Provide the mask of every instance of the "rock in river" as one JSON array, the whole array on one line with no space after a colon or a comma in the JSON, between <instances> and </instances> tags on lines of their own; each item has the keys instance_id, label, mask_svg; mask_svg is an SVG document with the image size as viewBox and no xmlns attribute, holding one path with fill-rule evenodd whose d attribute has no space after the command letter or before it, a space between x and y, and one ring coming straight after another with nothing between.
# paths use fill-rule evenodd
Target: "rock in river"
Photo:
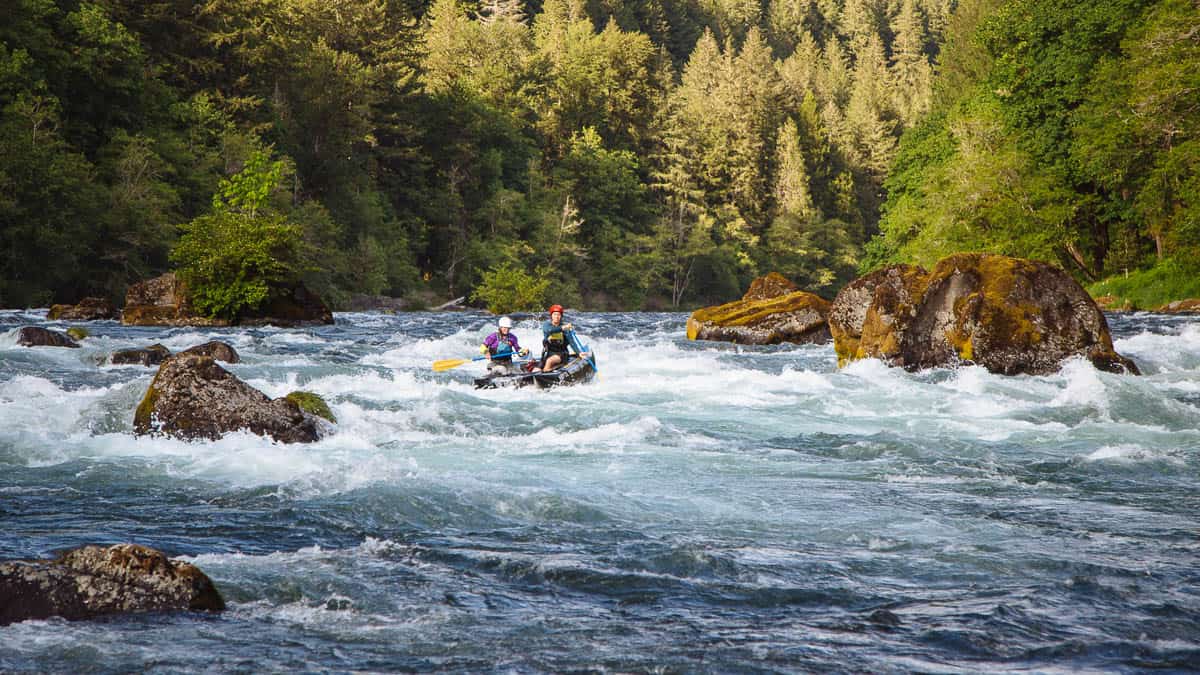
<instances>
[{"instance_id":1,"label":"rock in river","mask_svg":"<svg viewBox=\"0 0 1200 675\"><path fill-rule=\"evenodd\" d=\"M688 318L687 333L689 339L714 340L757 345L778 344L783 342L798 343L824 343L830 339L826 318L830 304L819 296L799 290L787 279L775 273L755 280L741 300L697 310Z\"/></svg>"},{"instance_id":2,"label":"rock in river","mask_svg":"<svg viewBox=\"0 0 1200 675\"><path fill-rule=\"evenodd\" d=\"M81 346L66 334L39 327L31 326L26 326L19 329L16 338L18 345L27 347L42 346L77 348Z\"/></svg>"},{"instance_id":3,"label":"rock in river","mask_svg":"<svg viewBox=\"0 0 1200 675\"><path fill-rule=\"evenodd\" d=\"M879 270L848 285L837 296L830 311L830 325L840 363L869 356L911 370L975 363L994 373L1043 375L1057 371L1065 359L1081 355L1103 371L1138 374L1136 364L1115 352L1107 322L1101 310L1083 288L1063 270L1043 262L982 253L965 253L944 258L927 275L920 267L896 266Z\"/></svg>"},{"instance_id":4,"label":"rock in river","mask_svg":"<svg viewBox=\"0 0 1200 675\"><path fill-rule=\"evenodd\" d=\"M164 360L135 414L134 429L138 435L160 433L184 439L203 439L216 440L226 433L244 429L285 443L317 441L320 435L321 422L314 416L301 410L298 404L283 397L274 399L246 384L217 364L211 356L179 354Z\"/></svg>"},{"instance_id":5,"label":"rock in river","mask_svg":"<svg viewBox=\"0 0 1200 675\"><path fill-rule=\"evenodd\" d=\"M109 362L113 365L139 365L148 366L159 365L166 358L170 356L170 350L162 344L155 344L148 347L120 350L110 355Z\"/></svg>"},{"instance_id":6,"label":"rock in river","mask_svg":"<svg viewBox=\"0 0 1200 675\"><path fill-rule=\"evenodd\" d=\"M214 340L198 345L194 346L180 352L182 354L189 354L210 356L218 361L222 361L233 364L239 363L241 359L234 347L224 342Z\"/></svg>"},{"instance_id":7,"label":"rock in river","mask_svg":"<svg viewBox=\"0 0 1200 675\"><path fill-rule=\"evenodd\" d=\"M75 305L58 304L52 305L47 315L47 320L83 321L104 320L114 320L120 318L120 312L111 302L104 298L88 297L81 300Z\"/></svg>"},{"instance_id":8,"label":"rock in river","mask_svg":"<svg viewBox=\"0 0 1200 675\"><path fill-rule=\"evenodd\" d=\"M107 547L89 546L68 551L53 560L0 562L0 626L20 621L58 616L68 619L82 619L108 614L151 611L186 610L224 610L224 601L210 579L196 567L186 562L171 560L155 549L133 544L119 544Z\"/></svg>"}]
</instances>

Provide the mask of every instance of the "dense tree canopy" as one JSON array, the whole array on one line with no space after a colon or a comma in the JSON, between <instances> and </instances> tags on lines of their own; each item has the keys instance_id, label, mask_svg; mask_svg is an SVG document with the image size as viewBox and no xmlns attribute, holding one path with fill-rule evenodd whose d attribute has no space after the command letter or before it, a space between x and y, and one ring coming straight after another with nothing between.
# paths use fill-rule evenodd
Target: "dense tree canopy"
<instances>
[{"instance_id":1,"label":"dense tree canopy","mask_svg":"<svg viewBox=\"0 0 1200 675\"><path fill-rule=\"evenodd\" d=\"M487 297L487 288L515 279L547 296L588 307L667 307L728 300L753 276L773 269L826 296L861 269L889 260L926 260L957 249L988 249L1055 260L1087 278L1183 255L1200 244L1197 121L1197 5L1189 0L963 0L362 0L348 3L319 0L10 0L0 11L0 306L42 304L99 293L118 298L130 281L204 258L203 233L250 221L270 234L269 275L302 279L336 304L354 292ZM286 167L260 216L212 198L263 166Z\"/></svg>"}]
</instances>

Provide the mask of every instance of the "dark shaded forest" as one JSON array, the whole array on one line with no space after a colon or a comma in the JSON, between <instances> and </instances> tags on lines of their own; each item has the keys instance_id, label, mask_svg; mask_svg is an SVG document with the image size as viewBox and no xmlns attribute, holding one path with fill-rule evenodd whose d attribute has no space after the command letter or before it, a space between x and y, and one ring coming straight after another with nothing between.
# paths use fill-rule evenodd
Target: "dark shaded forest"
<instances>
[{"instance_id":1,"label":"dark shaded forest","mask_svg":"<svg viewBox=\"0 0 1200 675\"><path fill-rule=\"evenodd\" d=\"M1087 282L1146 269L1187 280L1200 244L1200 142L1196 138L1200 84L1200 8L1193 0L1073 2L909 0L223 0L13 0L0 9L0 306L40 306L97 294L119 299L129 282L176 268L200 291L205 312L231 314L262 299L271 285L303 281L338 307L354 292L429 299L466 295L492 307L539 306L546 298L589 309L682 308L732 299L757 275L775 270L827 298L860 272L893 260L924 262L956 250L988 250L1054 261Z\"/></svg>"}]
</instances>

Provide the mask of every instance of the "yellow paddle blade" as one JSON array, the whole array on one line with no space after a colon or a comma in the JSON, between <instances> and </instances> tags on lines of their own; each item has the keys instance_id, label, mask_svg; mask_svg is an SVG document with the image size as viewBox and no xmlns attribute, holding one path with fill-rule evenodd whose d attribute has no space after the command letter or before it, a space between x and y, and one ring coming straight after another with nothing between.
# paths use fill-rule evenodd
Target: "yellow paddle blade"
<instances>
[{"instance_id":1,"label":"yellow paddle blade","mask_svg":"<svg viewBox=\"0 0 1200 675\"><path fill-rule=\"evenodd\" d=\"M444 359L444 360L433 361L432 368L435 372L440 372L455 368L471 361L468 359Z\"/></svg>"}]
</instances>

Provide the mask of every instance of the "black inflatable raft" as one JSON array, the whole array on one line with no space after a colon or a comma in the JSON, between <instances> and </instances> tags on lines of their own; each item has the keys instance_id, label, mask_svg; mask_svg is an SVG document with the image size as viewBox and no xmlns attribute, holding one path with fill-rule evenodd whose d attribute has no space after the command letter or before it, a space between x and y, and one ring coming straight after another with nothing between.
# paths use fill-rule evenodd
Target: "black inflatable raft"
<instances>
[{"instance_id":1,"label":"black inflatable raft","mask_svg":"<svg viewBox=\"0 0 1200 675\"><path fill-rule=\"evenodd\" d=\"M475 378L474 383L476 388L518 387L531 386L546 388L555 386L585 383L591 380L594 376L596 371L592 363L587 359L575 357L565 365L548 372L523 372L507 375Z\"/></svg>"}]
</instances>

